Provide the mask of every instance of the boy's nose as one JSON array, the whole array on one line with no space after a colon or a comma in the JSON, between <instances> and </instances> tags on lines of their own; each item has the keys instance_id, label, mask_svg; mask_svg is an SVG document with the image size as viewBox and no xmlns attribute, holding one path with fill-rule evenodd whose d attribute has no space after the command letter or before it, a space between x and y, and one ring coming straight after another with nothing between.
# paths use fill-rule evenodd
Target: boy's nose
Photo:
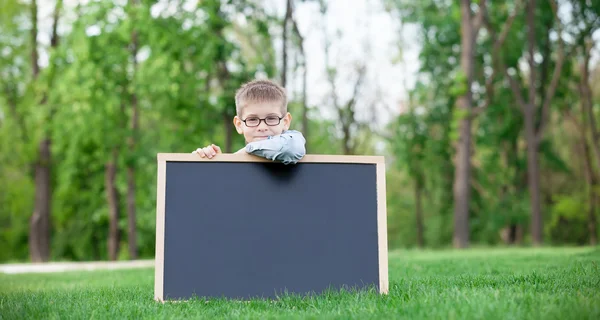
<instances>
[{"instance_id":1,"label":"boy's nose","mask_svg":"<svg viewBox=\"0 0 600 320\"><path fill-rule=\"evenodd\" d=\"M257 129L263 131L268 129L268 127L264 121L261 121L261 122L258 127Z\"/></svg>"}]
</instances>

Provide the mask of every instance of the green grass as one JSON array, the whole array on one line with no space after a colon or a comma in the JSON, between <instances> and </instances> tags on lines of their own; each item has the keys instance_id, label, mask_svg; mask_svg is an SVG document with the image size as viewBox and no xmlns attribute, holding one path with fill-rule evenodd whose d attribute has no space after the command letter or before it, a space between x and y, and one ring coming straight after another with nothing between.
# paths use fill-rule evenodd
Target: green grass
<instances>
[{"instance_id":1,"label":"green grass","mask_svg":"<svg viewBox=\"0 0 600 320\"><path fill-rule=\"evenodd\" d=\"M0 275L0 319L72 319L209 318L247 318L260 319L281 318L396 319L400 318L417 319L600 319L600 248L544 248L539 249L474 249L466 251L403 251L391 253L389 261L390 277L390 294L382 296L372 292L347 293L330 293L316 297L303 297L285 296L278 300L254 300L247 302L219 300L194 300L182 303L158 303L153 301L153 269L42 274Z\"/></svg>"}]
</instances>

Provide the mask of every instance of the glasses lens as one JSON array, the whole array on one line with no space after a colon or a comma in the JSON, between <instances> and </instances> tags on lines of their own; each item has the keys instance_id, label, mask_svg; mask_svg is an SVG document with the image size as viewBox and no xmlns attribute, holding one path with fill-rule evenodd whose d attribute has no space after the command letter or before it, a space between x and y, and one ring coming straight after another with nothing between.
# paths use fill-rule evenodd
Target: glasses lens
<instances>
[{"instance_id":1,"label":"glasses lens","mask_svg":"<svg viewBox=\"0 0 600 320\"><path fill-rule=\"evenodd\" d=\"M271 117L267 117L265 121L266 121L267 125L278 125L280 121L279 117L273 116L269 116Z\"/></svg>"},{"instance_id":2,"label":"glasses lens","mask_svg":"<svg viewBox=\"0 0 600 320\"><path fill-rule=\"evenodd\" d=\"M251 118L247 118L245 122L246 122L246 125L250 127L257 126L259 126L258 125L260 121L258 118L253 117Z\"/></svg>"}]
</instances>

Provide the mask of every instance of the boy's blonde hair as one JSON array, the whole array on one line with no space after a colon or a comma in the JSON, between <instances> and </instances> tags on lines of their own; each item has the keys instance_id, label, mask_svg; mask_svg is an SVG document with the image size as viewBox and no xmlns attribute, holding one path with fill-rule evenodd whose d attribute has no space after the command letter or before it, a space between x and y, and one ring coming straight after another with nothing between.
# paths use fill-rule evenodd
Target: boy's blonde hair
<instances>
[{"instance_id":1,"label":"boy's blonde hair","mask_svg":"<svg viewBox=\"0 0 600 320\"><path fill-rule=\"evenodd\" d=\"M237 91L235 97L236 111L238 116L241 116L242 110L250 103L279 102L281 103L282 116L287 113L287 99L286 90L282 87L274 82L269 80L253 80L242 85Z\"/></svg>"}]
</instances>

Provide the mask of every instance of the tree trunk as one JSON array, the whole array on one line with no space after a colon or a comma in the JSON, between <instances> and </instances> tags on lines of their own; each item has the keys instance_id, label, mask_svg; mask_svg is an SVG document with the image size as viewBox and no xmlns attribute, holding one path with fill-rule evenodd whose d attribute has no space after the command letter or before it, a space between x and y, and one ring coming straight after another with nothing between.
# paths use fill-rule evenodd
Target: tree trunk
<instances>
[{"instance_id":1,"label":"tree trunk","mask_svg":"<svg viewBox=\"0 0 600 320\"><path fill-rule=\"evenodd\" d=\"M225 134L225 144L224 149L225 153L231 153L232 151L233 136L233 132L235 129L233 123L232 117L227 111L223 111L223 118Z\"/></svg>"},{"instance_id":2,"label":"tree trunk","mask_svg":"<svg viewBox=\"0 0 600 320\"><path fill-rule=\"evenodd\" d=\"M423 188L422 179L419 177L415 179L415 199L416 203L415 208L416 208L415 213L416 223L417 239L417 243L419 248L424 248L425 244L424 239L423 214L422 209L422 194Z\"/></svg>"},{"instance_id":3,"label":"tree trunk","mask_svg":"<svg viewBox=\"0 0 600 320\"><path fill-rule=\"evenodd\" d=\"M539 183L540 179L539 172L538 149L538 145L536 141L534 111L534 106L529 105L524 113L525 131L527 146L527 168L528 184L531 209L531 231L533 244L537 246L542 245L542 217L540 203L540 192Z\"/></svg>"},{"instance_id":4,"label":"tree trunk","mask_svg":"<svg viewBox=\"0 0 600 320\"><path fill-rule=\"evenodd\" d=\"M527 170L520 165L519 154L519 140L520 140L517 136L511 143L512 154L511 163L515 169L515 173L513 185L515 189L515 194L526 195L527 181ZM515 226L515 239L514 243L518 245L523 244L523 239L525 231L525 225L517 223Z\"/></svg>"},{"instance_id":5,"label":"tree trunk","mask_svg":"<svg viewBox=\"0 0 600 320\"><path fill-rule=\"evenodd\" d=\"M304 49L304 39L299 30L296 21L293 17L293 7L292 10L292 15L291 20L293 28L295 34L298 38L298 44L302 58L303 73L302 76L302 131L304 136L308 141L308 135L309 125L308 116L307 93L307 64L306 53Z\"/></svg>"},{"instance_id":6,"label":"tree trunk","mask_svg":"<svg viewBox=\"0 0 600 320\"><path fill-rule=\"evenodd\" d=\"M49 179L48 167L43 165L44 161L41 151L45 149L41 141L39 148L39 158L34 167L35 193L35 197L34 210L29 222L29 246L30 258L32 262L40 262L47 261L49 249L47 246L49 240L44 237L49 232L44 228L48 214L49 216L49 208L48 204L50 196L49 193L49 186L45 181ZM32 0L31 5L31 16L32 26L30 38L32 47L31 52L32 78L34 82L39 76L39 70L37 46L37 13L38 9L36 0Z\"/></svg>"},{"instance_id":7,"label":"tree trunk","mask_svg":"<svg viewBox=\"0 0 600 320\"><path fill-rule=\"evenodd\" d=\"M587 139L588 125L588 121L586 121L586 116L589 116L589 109L592 109L587 103L585 95L585 88L588 83L586 76L582 74L582 78L579 87L582 98L581 105L582 124L580 131L580 142L583 159L584 174L588 189L588 199L589 203L588 212L588 219L587 223L589 235L589 241L590 245L594 246L598 243L597 234L596 205L598 200L597 191L598 183L597 176L594 171L592 157ZM583 72L584 65L587 66L589 55L584 60L582 67ZM593 120L589 118L590 126Z\"/></svg>"},{"instance_id":8,"label":"tree trunk","mask_svg":"<svg viewBox=\"0 0 600 320\"><path fill-rule=\"evenodd\" d=\"M540 178L539 174L538 147L538 135L536 131L535 119L536 115L536 69L534 57L535 51L535 15L536 5L535 0L530 0L527 6L527 31L528 49L529 75L529 89L528 102L524 107L525 132L527 144L528 181L532 219L531 228L532 240L534 245L538 246L542 244L543 234L543 224L540 200L540 190L539 186Z\"/></svg>"},{"instance_id":9,"label":"tree trunk","mask_svg":"<svg viewBox=\"0 0 600 320\"><path fill-rule=\"evenodd\" d=\"M469 213L470 193L471 149L471 121L472 101L471 86L473 79L474 53L474 30L471 18L471 0L461 0L461 69L464 74L466 90L463 95L459 96L457 100L457 107L461 117L459 124L459 138L456 148L455 167L456 165L453 189L454 197L454 226L453 245L457 248L465 248L469 246Z\"/></svg>"},{"instance_id":10,"label":"tree trunk","mask_svg":"<svg viewBox=\"0 0 600 320\"><path fill-rule=\"evenodd\" d=\"M128 223L128 244L130 259L138 259L137 244L136 219L136 196L135 171L134 167L128 167L127 170L127 190L128 188L127 197Z\"/></svg>"},{"instance_id":11,"label":"tree trunk","mask_svg":"<svg viewBox=\"0 0 600 320\"><path fill-rule=\"evenodd\" d=\"M595 213L597 198L596 191L597 185L598 185L593 172L590 152L586 137L584 136L580 139L581 143L584 154L585 179L588 185L588 199L589 203L588 212L588 223L589 241L590 245L595 246L597 243L597 226L596 213Z\"/></svg>"},{"instance_id":12,"label":"tree trunk","mask_svg":"<svg viewBox=\"0 0 600 320\"><path fill-rule=\"evenodd\" d=\"M218 52L215 61L217 67L216 72L217 81L222 91L222 95L227 98L231 93L231 98L234 98L233 90L231 90L230 82L232 78L227 66L227 59L229 58L224 48L218 49ZM235 129L233 123L233 119L235 112L226 106L222 111L223 127L225 136L224 147L223 151L226 153L233 153L233 134ZM209 27L213 29L215 34L219 37L223 39L223 30L225 26L225 21L222 21L221 2L215 2L210 6L214 6L215 14L218 18L212 19L215 21Z\"/></svg>"},{"instance_id":13,"label":"tree trunk","mask_svg":"<svg viewBox=\"0 0 600 320\"><path fill-rule=\"evenodd\" d=\"M565 56L564 51L564 42L561 35L562 25L558 16L556 3L551 0L551 5L557 21L558 33L558 55L550 84L546 93L541 100L541 118L536 122L538 112L536 105L536 99L538 83L536 77L538 69L534 60L536 39L535 28L535 15L536 5L535 0L529 0L527 4L526 25L528 72L529 76L528 83L528 99L523 98L522 88L506 69L504 71L509 81L511 89L523 113L525 125L525 135L527 146L527 176L531 210L531 226L532 241L535 246L541 245L543 241L543 219L541 207L540 190L539 147L548 118L551 101L557 88Z\"/></svg>"},{"instance_id":14,"label":"tree trunk","mask_svg":"<svg viewBox=\"0 0 600 320\"><path fill-rule=\"evenodd\" d=\"M524 231L524 227L523 226L519 224L516 224L514 225L515 229L515 239L514 243L517 244L522 244L523 242Z\"/></svg>"},{"instance_id":15,"label":"tree trunk","mask_svg":"<svg viewBox=\"0 0 600 320\"><path fill-rule=\"evenodd\" d=\"M592 186L592 190L590 191L590 195L591 199L590 206L588 213L588 229L590 237L590 245L595 246L598 244L598 237L597 224L596 209L598 201L598 196L596 193L596 188L599 186L596 180Z\"/></svg>"},{"instance_id":16,"label":"tree trunk","mask_svg":"<svg viewBox=\"0 0 600 320\"><path fill-rule=\"evenodd\" d=\"M107 162L105 168L105 188L109 211L109 226L108 249L108 255L110 260L117 260L119 250L120 236L118 224L119 222L119 206L118 193L115 182L117 169L116 165L118 158L118 151L115 147L112 152L112 159Z\"/></svg>"},{"instance_id":17,"label":"tree trunk","mask_svg":"<svg viewBox=\"0 0 600 320\"><path fill-rule=\"evenodd\" d=\"M519 154L518 139L516 136L515 139L510 140L505 144L503 146L502 153L503 163L506 168L515 168L514 181L508 181L502 186L501 195L503 199L511 192L517 195L525 193L524 188L527 184L527 179L526 172L518 169L520 168L518 154ZM503 237L505 244L521 244L523 237L523 226L512 219L502 231ZM511 200L505 200L506 202Z\"/></svg>"},{"instance_id":18,"label":"tree trunk","mask_svg":"<svg viewBox=\"0 0 600 320\"><path fill-rule=\"evenodd\" d=\"M39 157L35 167L35 198L34 211L30 220L29 240L30 254L30 258L32 262L45 262L49 260L50 252L50 227L51 205L51 176L50 165L51 159L50 144L50 140L46 138L39 143Z\"/></svg>"},{"instance_id":19,"label":"tree trunk","mask_svg":"<svg viewBox=\"0 0 600 320\"><path fill-rule=\"evenodd\" d=\"M465 248L469 246L469 213L470 191L470 149L471 137L470 133L471 123L470 119L463 119L460 123L460 136L459 141L456 147L456 165L454 183L454 230L453 243L455 248Z\"/></svg>"},{"instance_id":20,"label":"tree trunk","mask_svg":"<svg viewBox=\"0 0 600 320\"><path fill-rule=\"evenodd\" d=\"M52 160L51 151L51 140L49 130L47 124L52 121L53 110L48 111L48 119L45 119L43 130L42 137L38 145L38 158L34 165L35 196L34 201L34 210L30 219L29 238L29 242L30 258L32 262L44 262L49 260L50 256L50 227L52 186L51 185L51 164ZM35 83L38 78L40 70L38 59L38 47L37 43L38 29L38 20L37 22L38 9L37 2L32 0L31 5L31 19L32 23L31 36L31 49L32 81ZM53 14L53 21L51 39L51 47L56 49L58 42L58 38L57 29L62 1L58 0L55 6ZM40 103L40 108L46 104L48 93L46 91ZM51 88L52 84L53 74L49 78L48 88Z\"/></svg>"},{"instance_id":21,"label":"tree trunk","mask_svg":"<svg viewBox=\"0 0 600 320\"><path fill-rule=\"evenodd\" d=\"M132 112L130 137L128 141L129 150L132 156L127 168L127 203L128 225L128 246L130 259L137 259L138 255L137 246L136 209L136 193L135 170L134 164L135 160L136 139L139 131L139 111L137 95L135 89L135 80L137 69L138 37L137 31L134 28L131 33L131 57L133 66L132 77L130 84L132 86L131 95L131 104ZM137 0L130 0L130 5L135 8L137 5ZM134 16L132 20L136 20Z\"/></svg>"},{"instance_id":22,"label":"tree trunk","mask_svg":"<svg viewBox=\"0 0 600 320\"><path fill-rule=\"evenodd\" d=\"M592 145L595 155L596 164L599 169L600 167L600 145L599 147L600 134L598 131L595 116L592 107L592 95L589 83L589 71L590 51L592 47L591 39L586 39L586 47L584 47L584 59L581 65L581 80L580 85L582 104L586 113L583 117L587 116L590 122L590 127L592 135Z\"/></svg>"},{"instance_id":23,"label":"tree trunk","mask_svg":"<svg viewBox=\"0 0 600 320\"><path fill-rule=\"evenodd\" d=\"M501 143L500 149L500 153L501 163L503 168L510 168L512 164L511 157L515 156L516 152L510 150L513 145L511 141L506 141ZM501 238L505 244L510 245L515 244L516 234L516 224L510 219L500 231ZM509 181L503 181L500 188L500 192L498 197L499 201L503 208L507 208L504 205L508 203L508 198L511 187L509 186L511 185ZM498 121L500 122L504 121L504 116L499 116ZM504 210L505 215L511 213Z\"/></svg>"},{"instance_id":24,"label":"tree trunk","mask_svg":"<svg viewBox=\"0 0 600 320\"><path fill-rule=\"evenodd\" d=\"M92 239L91 248L93 260L98 261L102 259L101 255L100 244L104 239L101 239L101 236L99 235L99 231L96 227L92 232Z\"/></svg>"},{"instance_id":25,"label":"tree trunk","mask_svg":"<svg viewBox=\"0 0 600 320\"><path fill-rule=\"evenodd\" d=\"M353 153L352 147L351 144L351 136L350 131L349 124L345 123L342 123L342 131L343 135L342 140L343 146L343 151L345 155L352 155Z\"/></svg>"},{"instance_id":26,"label":"tree trunk","mask_svg":"<svg viewBox=\"0 0 600 320\"><path fill-rule=\"evenodd\" d=\"M286 11L284 19L282 25L282 64L281 81L281 85L285 88L287 84L286 79L287 81L287 53L288 45L287 47L288 31L288 24L292 16L292 5L291 0L286 0Z\"/></svg>"},{"instance_id":27,"label":"tree trunk","mask_svg":"<svg viewBox=\"0 0 600 320\"><path fill-rule=\"evenodd\" d=\"M308 140L309 124L308 116L307 93L307 72L306 57L304 53L303 52L304 59L303 68L304 66L303 74L302 91L303 89L302 96L302 130L304 137L305 135L306 140Z\"/></svg>"},{"instance_id":28,"label":"tree trunk","mask_svg":"<svg viewBox=\"0 0 600 320\"><path fill-rule=\"evenodd\" d=\"M137 259L138 255L137 248L136 209L136 192L135 169L132 159L127 168L127 204L128 226L128 246L130 259ZM131 101L133 112L131 126L131 136L129 140L129 149L132 155L133 160L135 157L136 139L138 128L138 111L137 98L135 93L132 92Z\"/></svg>"},{"instance_id":29,"label":"tree trunk","mask_svg":"<svg viewBox=\"0 0 600 320\"><path fill-rule=\"evenodd\" d=\"M456 147L456 165L454 183L454 232L453 243L455 248L465 248L469 246L469 213L470 191L470 152L471 134L470 136L471 123L470 119L463 119L460 123L460 136L459 141Z\"/></svg>"}]
</instances>

